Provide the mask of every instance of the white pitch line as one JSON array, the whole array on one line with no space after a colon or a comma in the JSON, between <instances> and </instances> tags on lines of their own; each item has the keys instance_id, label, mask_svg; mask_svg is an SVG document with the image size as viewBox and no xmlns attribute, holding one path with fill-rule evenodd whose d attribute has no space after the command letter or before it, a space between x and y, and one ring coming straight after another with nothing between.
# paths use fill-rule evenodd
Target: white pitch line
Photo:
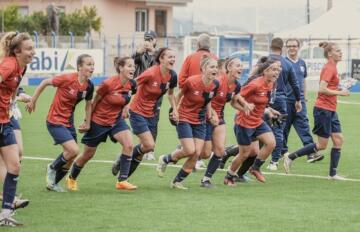
<instances>
[{"instance_id":1,"label":"white pitch line","mask_svg":"<svg viewBox=\"0 0 360 232\"><path fill-rule=\"evenodd\" d=\"M286 176L299 177L309 178L320 179L328 179L328 177L324 176L313 175L297 174L288 174L276 172L262 172L263 174L268 175ZM25 159L32 160L48 161L52 161L54 160L53 158L33 157L27 156L22 157ZM113 163L113 161L107 160L90 160L90 162L97 163ZM157 166L157 164L155 163L150 163L142 162L141 165L148 166ZM360 182L360 179L353 179L347 178L343 181L347 181ZM183 166L181 165L168 165L168 167L180 168ZM227 170L221 169L218 170L221 171L225 171ZM200 168L200 170L205 170L204 168Z\"/></svg>"},{"instance_id":2,"label":"white pitch line","mask_svg":"<svg viewBox=\"0 0 360 232\"><path fill-rule=\"evenodd\" d=\"M338 100L338 103L346 104L355 105L360 105L360 103L358 102L352 102L348 101Z\"/></svg>"}]
</instances>

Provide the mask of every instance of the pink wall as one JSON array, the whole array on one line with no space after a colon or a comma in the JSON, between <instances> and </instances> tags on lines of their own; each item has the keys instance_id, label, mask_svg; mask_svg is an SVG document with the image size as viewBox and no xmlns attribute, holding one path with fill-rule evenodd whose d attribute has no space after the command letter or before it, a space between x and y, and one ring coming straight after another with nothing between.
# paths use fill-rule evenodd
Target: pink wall
<instances>
[{"instance_id":1,"label":"pink wall","mask_svg":"<svg viewBox=\"0 0 360 232\"><path fill-rule=\"evenodd\" d=\"M98 15L102 17L102 33L109 37L114 37L119 34L125 37L133 37L135 32L135 9L148 9L149 14L148 17L149 30L155 30L155 9L167 10L167 34L172 34L172 16L173 12L171 6L156 7L152 6L147 6L142 2L129 2L125 0L52 0L0 0L0 8L12 4L23 6L29 6L29 12L44 10L49 4L54 3L59 6L65 6L65 12L71 12L84 6L90 6L95 5L98 11ZM139 32L139 35L135 34L135 36L141 36L144 34Z\"/></svg>"}]
</instances>

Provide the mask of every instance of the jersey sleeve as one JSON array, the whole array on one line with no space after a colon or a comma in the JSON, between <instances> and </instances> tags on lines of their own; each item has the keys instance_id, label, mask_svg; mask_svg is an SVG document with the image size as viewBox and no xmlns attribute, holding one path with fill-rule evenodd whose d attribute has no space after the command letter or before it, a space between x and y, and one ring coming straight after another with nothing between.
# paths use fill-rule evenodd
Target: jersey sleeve
<instances>
[{"instance_id":1,"label":"jersey sleeve","mask_svg":"<svg viewBox=\"0 0 360 232\"><path fill-rule=\"evenodd\" d=\"M108 80L104 80L100 85L96 92L98 96L99 95L102 96L102 97L106 95L107 92L108 94L110 87L107 81Z\"/></svg>"},{"instance_id":2,"label":"jersey sleeve","mask_svg":"<svg viewBox=\"0 0 360 232\"><path fill-rule=\"evenodd\" d=\"M67 83L68 78L65 77L67 76L61 75L57 76L55 76L52 80L52 82L51 80L53 86L56 87L58 87L65 86Z\"/></svg>"},{"instance_id":3,"label":"jersey sleeve","mask_svg":"<svg viewBox=\"0 0 360 232\"><path fill-rule=\"evenodd\" d=\"M189 76L190 57L191 56L188 56L183 63L183 64L180 71L178 81L179 79L179 85L181 89L183 85L184 85L186 80Z\"/></svg>"},{"instance_id":4,"label":"jersey sleeve","mask_svg":"<svg viewBox=\"0 0 360 232\"><path fill-rule=\"evenodd\" d=\"M236 86L234 92L235 95L239 93L240 93L241 89L241 83L238 81L235 82Z\"/></svg>"},{"instance_id":5,"label":"jersey sleeve","mask_svg":"<svg viewBox=\"0 0 360 232\"><path fill-rule=\"evenodd\" d=\"M170 78L171 76L170 81L170 83L169 88L172 89L177 87L177 74L174 70L170 70Z\"/></svg>"},{"instance_id":6,"label":"jersey sleeve","mask_svg":"<svg viewBox=\"0 0 360 232\"><path fill-rule=\"evenodd\" d=\"M255 91L257 87L254 81L253 81L248 84L242 87L240 93L242 97L246 98L252 95Z\"/></svg>"},{"instance_id":7,"label":"jersey sleeve","mask_svg":"<svg viewBox=\"0 0 360 232\"><path fill-rule=\"evenodd\" d=\"M94 91L94 87L93 83L89 80L88 81L88 88L87 93L85 97L85 100L88 101L92 100Z\"/></svg>"},{"instance_id":8,"label":"jersey sleeve","mask_svg":"<svg viewBox=\"0 0 360 232\"><path fill-rule=\"evenodd\" d=\"M15 64L12 60L4 58L0 65L0 75L3 81L7 80L11 75L15 69Z\"/></svg>"},{"instance_id":9,"label":"jersey sleeve","mask_svg":"<svg viewBox=\"0 0 360 232\"><path fill-rule=\"evenodd\" d=\"M290 64L288 72L288 80L290 85L293 90L295 97L296 101L299 101L300 99L300 89L299 84L297 80L295 72L293 67Z\"/></svg>"},{"instance_id":10,"label":"jersey sleeve","mask_svg":"<svg viewBox=\"0 0 360 232\"><path fill-rule=\"evenodd\" d=\"M151 71L152 70L148 69L145 71L136 78L137 86L143 85L144 84L150 80L148 79L152 79L152 75L153 76Z\"/></svg>"},{"instance_id":11,"label":"jersey sleeve","mask_svg":"<svg viewBox=\"0 0 360 232\"><path fill-rule=\"evenodd\" d=\"M137 84L135 80L130 80L131 88L131 94L134 95L136 94L137 90Z\"/></svg>"},{"instance_id":12,"label":"jersey sleeve","mask_svg":"<svg viewBox=\"0 0 360 232\"><path fill-rule=\"evenodd\" d=\"M325 67L322 71L320 75L320 80L321 80L325 81L329 83L332 79L335 74L336 74L336 70L332 68L328 67Z\"/></svg>"}]
</instances>

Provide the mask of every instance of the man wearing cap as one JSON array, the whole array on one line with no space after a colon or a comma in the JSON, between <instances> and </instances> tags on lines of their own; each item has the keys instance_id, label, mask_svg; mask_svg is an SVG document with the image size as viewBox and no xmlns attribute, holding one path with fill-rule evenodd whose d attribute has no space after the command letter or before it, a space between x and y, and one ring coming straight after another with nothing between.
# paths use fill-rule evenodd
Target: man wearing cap
<instances>
[{"instance_id":1,"label":"man wearing cap","mask_svg":"<svg viewBox=\"0 0 360 232\"><path fill-rule=\"evenodd\" d=\"M150 30L151 31L146 31L144 34L144 42L142 46L138 48L136 52L133 54L132 58L134 59L135 65L136 67L134 76L135 78L137 77L148 68L155 64L154 56L156 44L156 38L157 36L155 32Z\"/></svg>"}]
</instances>

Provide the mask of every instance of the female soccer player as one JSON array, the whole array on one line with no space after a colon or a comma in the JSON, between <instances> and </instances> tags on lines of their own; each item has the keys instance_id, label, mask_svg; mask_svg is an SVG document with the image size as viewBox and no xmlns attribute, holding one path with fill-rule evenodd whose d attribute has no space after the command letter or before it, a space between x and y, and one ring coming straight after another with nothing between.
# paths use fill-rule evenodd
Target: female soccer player
<instances>
[{"instance_id":1,"label":"female soccer player","mask_svg":"<svg viewBox=\"0 0 360 232\"><path fill-rule=\"evenodd\" d=\"M171 75L175 61L175 55L174 51L168 48L160 48L155 58L157 65L153 66L145 71L136 79L138 88L138 90L130 104L129 115L130 113L130 122L133 133L139 138L140 143L134 147L132 157L129 174L129 177L134 172L142 160L144 154L154 150L155 146L155 141L159 117L155 114L156 110L160 107L158 103L162 96L167 92L170 105L174 109L173 113L173 117L177 122L178 118L178 113L175 107L175 102L174 89L177 85L177 80L176 75ZM114 175L119 171L120 166L118 161L114 163L112 171Z\"/></svg>"},{"instance_id":2,"label":"female soccer player","mask_svg":"<svg viewBox=\"0 0 360 232\"><path fill-rule=\"evenodd\" d=\"M344 180L345 178L338 175L337 172L337 167L339 162L343 140L343 136L341 132L341 127L336 110L337 104L337 96L349 96L349 91L346 89L339 89L339 79L336 65L342 58L342 54L341 50L337 44L332 42L323 42L318 45L324 49L324 56L328 61L323 68L320 75L320 85L318 94L313 111L314 123L313 133L318 136L318 142L307 145L299 150L292 153L288 156L284 158L284 164L285 172L289 173L291 165L296 158L316 152L320 150L326 150L329 138L331 137L333 144L331 151L329 175L328 178L332 180Z\"/></svg>"},{"instance_id":3,"label":"female soccer player","mask_svg":"<svg viewBox=\"0 0 360 232\"><path fill-rule=\"evenodd\" d=\"M2 37L0 50L2 59L0 66L0 152L7 171L3 187L3 195L2 210L0 214L0 225L11 226L17 226L22 224L11 217L12 213L13 204L15 196L20 168L19 146L16 141L15 135L10 121L9 114L11 102L15 94L21 80L27 64L31 63L34 55L35 55L34 46L29 34L25 33L9 32Z\"/></svg>"},{"instance_id":4,"label":"female soccer player","mask_svg":"<svg viewBox=\"0 0 360 232\"><path fill-rule=\"evenodd\" d=\"M129 103L132 94L136 93L136 83L133 79L135 70L134 60L129 57L117 58L113 61L118 75L110 77L103 82L98 89L92 104L92 112L90 130L86 132L82 140L84 144L84 151L76 160L73 164L69 177L67 179L67 188L72 191L77 191L77 178L85 164L95 155L98 145L102 142L106 142L108 136L114 142L119 142L122 146L122 150L120 158L120 172L116 186L117 189L133 190L137 187L127 182L128 175L133 147L132 140L132 136L129 128L125 121L123 113L123 108Z\"/></svg>"},{"instance_id":5,"label":"female soccer player","mask_svg":"<svg viewBox=\"0 0 360 232\"><path fill-rule=\"evenodd\" d=\"M18 146L19 152L19 158L20 162L21 162L23 154L23 143L21 130L19 122L19 120L21 117L21 113L19 108L18 107L17 102L22 102L26 103L30 101L31 97L31 96L27 95L23 89L22 87L19 87L17 91L16 97L11 101L11 104L9 113L11 126L12 126L16 141ZM21 199L20 197L16 196L15 195L14 204L14 209L22 208L26 207L29 203L29 199ZM2 156L0 156L0 180L4 183L7 171L6 166L2 158ZM2 192L1 194L0 199L1 201L2 199ZM25 70L24 69L23 75L25 74Z\"/></svg>"},{"instance_id":6,"label":"female soccer player","mask_svg":"<svg viewBox=\"0 0 360 232\"><path fill-rule=\"evenodd\" d=\"M202 158L209 158L213 150L213 154L210 160L204 176L201 181L201 187L212 188L214 187L210 181L213 175L217 169L225 152L226 132L226 128L224 118L224 112L225 104L231 101L233 97L237 95L240 92L241 86L240 82L237 80L240 76L242 71L242 67L240 59L236 58L230 58L225 61L224 67L225 69L225 73L221 74L217 79L220 83L218 91L215 97L212 99L211 104L212 107L215 111L219 119L219 125L213 126L210 121L206 121L206 131L205 144L203 150ZM241 105L243 106L244 110L250 111L252 106L250 105L240 96Z\"/></svg>"},{"instance_id":7,"label":"female soccer player","mask_svg":"<svg viewBox=\"0 0 360 232\"><path fill-rule=\"evenodd\" d=\"M236 116L234 130L239 147L239 153L233 160L224 179L224 184L234 186L235 184L236 171L240 166L250 155L257 154L257 157L249 171L253 175L261 182L265 182L265 178L260 171L260 168L275 147L275 139L270 127L262 119L266 107L269 103L271 93L273 89L273 86L279 75L281 68L280 62L270 59L263 63L263 76L257 78L252 80L242 87L240 94L246 101L255 105L254 110L248 115L243 111L238 111ZM238 108L238 103L235 98L232 102L233 108ZM259 146L258 141L253 142L254 140L258 140L264 144L258 152ZM272 114L279 114L278 112L269 108Z\"/></svg>"},{"instance_id":8,"label":"female soccer player","mask_svg":"<svg viewBox=\"0 0 360 232\"><path fill-rule=\"evenodd\" d=\"M84 121L78 128L80 132L85 132L90 129L91 103L94 87L90 79L94 70L94 60L90 55L82 54L77 59L77 72L73 73L60 75L53 78L45 79L41 83L36 89L31 101L27 105L27 109L29 113L35 111L37 100L45 88L50 85L58 87L48 114L46 123L48 131L53 138L56 145L61 144L63 151L52 163L47 165L46 188L50 191L62 192L63 190L58 184L61 179L66 175L68 168L79 153L79 148L77 142L77 136L74 124L74 112L77 104L84 99L86 100L85 111L85 117Z\"/></svg>"},{"instance_id":9,"label":"female soccer player","mask_svg":"<svg viewBox=\"0 0 360 232\"><path fill-rule=\"evenodd\" d=\"M218 70L217 61L213 58L206 56L201 61L200 67L201 67L202 74L189 77L185 82L177 97L177 104L179 115L179 122L177 126L178 135L182 148L170 154L160 156L157 171L159 177L163 177L167 164L171 162L175 163L182 158L188 158L185 162L182 168L171 184L171 187L181 189L188 189L182 185L182 181L192 172L203 148L206 132L206 123L205 118L207 113L211 123L214 125L218 125L218 118L216 113L211 107L210 101L216 94L219 84L218 80L214 79L218 76Z\"/></svg>"}]
</instances>

